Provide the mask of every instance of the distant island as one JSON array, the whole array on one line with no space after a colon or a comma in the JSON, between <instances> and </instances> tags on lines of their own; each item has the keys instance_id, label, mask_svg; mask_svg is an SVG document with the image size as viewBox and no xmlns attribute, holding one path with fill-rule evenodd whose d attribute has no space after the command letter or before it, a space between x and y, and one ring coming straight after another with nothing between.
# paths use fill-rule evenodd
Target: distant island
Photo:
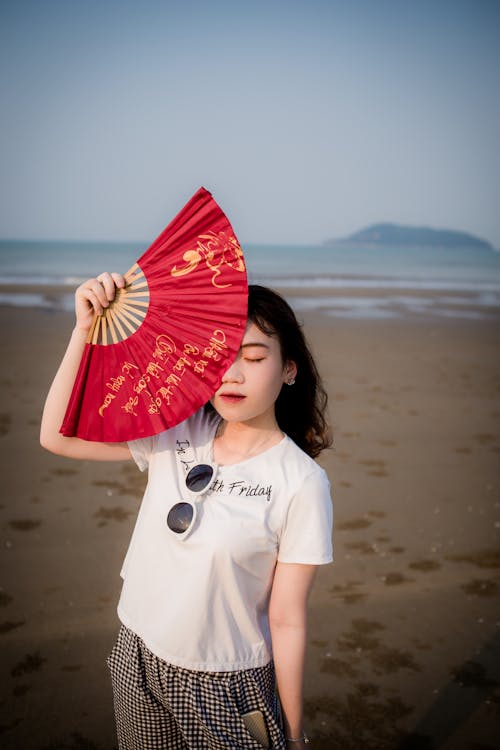
<instances>
[{"instance_id":1,"label":"distant island","mask_svg":"<svg viewBox=\"0 0 500 750\"><path fill-rule=\"evenodd\" d=\"M327 246L332 246L339 243L357 243L379 245L421 246L432 247L463 247L493 249L490 243L473 235L463 232L448 230L439 230L426 227L414 227L388 223L383 223L370 226L345 238L337 239L328 239L323 244Z\"/></svg>"}]
</instances>

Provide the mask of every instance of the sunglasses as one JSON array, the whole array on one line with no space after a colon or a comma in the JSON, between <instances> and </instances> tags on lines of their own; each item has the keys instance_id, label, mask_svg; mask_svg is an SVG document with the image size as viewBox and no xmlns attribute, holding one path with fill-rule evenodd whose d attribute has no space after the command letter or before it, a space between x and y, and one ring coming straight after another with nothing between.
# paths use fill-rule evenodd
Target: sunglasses
<instances>
[{"instance_id":1,"label":"sunglasses","mask_svg":"<svg viewBox=\"0 0 500 750\"><path fill-rule=\"evenodd\" d=\"M193 528L196 517L196 506L195 501L180 501L171 507L167 517L167 527L181 539L186 538ZM215 473L215 467L209 464L197 464L190 469L185 478L186 486L190 493L197 496L206 492Z\"/></svg>"}]
</instances>

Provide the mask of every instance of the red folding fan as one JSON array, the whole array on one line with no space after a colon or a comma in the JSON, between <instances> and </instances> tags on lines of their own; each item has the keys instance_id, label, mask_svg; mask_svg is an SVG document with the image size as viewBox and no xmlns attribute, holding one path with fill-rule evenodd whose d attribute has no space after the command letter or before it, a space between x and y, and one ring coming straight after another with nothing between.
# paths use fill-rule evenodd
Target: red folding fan
<instances>
[{"instance_id":1,"label":"red folding fan","mask_svg":"<svg viewBox=\"0 0 500 750\"><path fill-rule=\"evenodd\" d=\"M201 188L125 275L126 287L118 291L113 302L100 316L95 316L61 429L63 435L103 442L127 441L156 434L183 421L211 398L220 385L224 373L236 357L246 325L248 288L243 254L229 221L209 192Z\"/></svg>"}]
</instances>

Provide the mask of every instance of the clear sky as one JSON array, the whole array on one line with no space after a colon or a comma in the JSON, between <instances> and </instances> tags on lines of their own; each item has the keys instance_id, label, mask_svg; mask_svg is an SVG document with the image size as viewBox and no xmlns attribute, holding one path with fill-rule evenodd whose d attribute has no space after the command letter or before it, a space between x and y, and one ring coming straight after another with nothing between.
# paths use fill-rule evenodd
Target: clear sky
<instances>
[{"instance_id":1,"label":"clear sky","mask_svg":"<svg viewBox=\"0 0 500 750\"><path fill-rule=\"evenodd\" d=\"M500 4L497 0L303 0L230 1L169 0L0 0L1 140L0 236L10 238L152 240L201 184L210 190L226 211L243 243L314 243L353 232L373 222L388 221L470 231L500 247Z\"/></svg>"}]
</instances>

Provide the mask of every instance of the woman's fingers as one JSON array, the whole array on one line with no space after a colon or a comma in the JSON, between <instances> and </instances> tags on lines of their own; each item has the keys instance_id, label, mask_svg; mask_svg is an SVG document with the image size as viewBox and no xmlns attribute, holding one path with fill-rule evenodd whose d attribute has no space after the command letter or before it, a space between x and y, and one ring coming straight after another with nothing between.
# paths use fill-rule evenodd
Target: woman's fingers
<instances>
[{"instance_id":1,"label":"woman's fingers","mask_svg":"<svg viewBox=\"0 0 500 750\"><path fill-rule=\"evenodd\" d=\"M115 298L116 288L123 288L125 285L125 280L121 274L104 272L97 277L97 281L103 286L106 296L107 301L110 302Z\"/></svg>"},{"instance_id":2,"label":"woman's fingers","mask_svg":"<svg viewBox=\"0 0 500 750\"><path fill-rule=\"evenodd\" d=\"M122 274L104 272L97 277L89 279L79 286L76 292L76 309L77 319L82 327L89 327L90 323L89 316L95 313L99 315L103 313L104 309L108 307L115 296L117 288L125 288L126 282Z\"/></svg>"},{"instance_id":3,"label":"woman's fingers","mask_svg":"<svg viewBox=\"0 0 500 750\"><path fill-rule=\"evenodd\" d=\"M126 280L123 275L120 274L112 271L111 275L115 283L118 288L124 288L126 285Z\"/></svg>"},{"instance_id":4,"label":"woman's fingers","mask_svg":"<svg viewBox=\"0 0 500 750\"><path fill-rule=\"evenodd\" d=\"M108 307L110 302L104 285L97 279L90 279L80 287L82 296L91 303L94 309L97 314L102 314L104 308Z\"/></svg>"}]
</instances>

